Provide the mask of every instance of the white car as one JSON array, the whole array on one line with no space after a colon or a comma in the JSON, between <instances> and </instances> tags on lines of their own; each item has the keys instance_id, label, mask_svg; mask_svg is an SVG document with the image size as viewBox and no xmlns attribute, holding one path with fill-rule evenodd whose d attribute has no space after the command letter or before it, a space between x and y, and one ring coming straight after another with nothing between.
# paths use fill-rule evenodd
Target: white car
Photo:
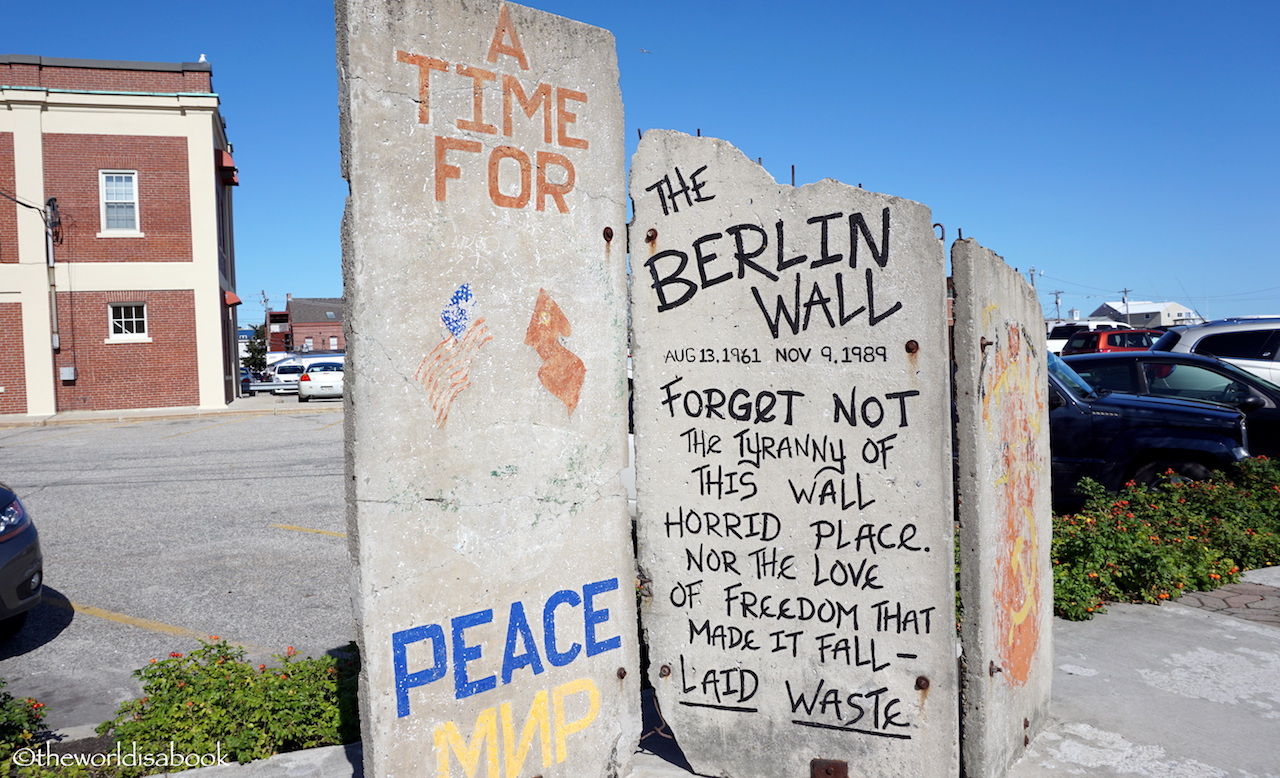
<instances>
[{"instance_id":1,"label":"white car","mask_svg":"<svg viewBox=\"0 0 1280 778\"><path fill-rule=\"evenodd\" d=\"M1233 364L1272 383L1280 384L1280 324L1280 317L1236 317L1195 325L1173 327L1152 346L1152 350L1209 355Z\"/></svg>"},{"instance_id":2,"label":"white car","mask_svg":"<svg viewBox=\"0 0 1280 778\"><path fill-rule=\"evenodd\" d=\"M343 394L344 362L338 361L312 362L298 380L298 402L306 402L314 398L342 398Z\"/></svg>"},{"instance_id":3,"label":"white car","mask_svg":"<svg viewBox=\"0 0 1280 778\"><path fill-rule=\"evenodd\" d=\"M299 363L292 362L285 364L277 364L274 369L272 382L279 385L273 389L273 394L282 394L294 392L301 376L305 371L305 366Z\"/></svg>"},{"instance_id":4,"label":"white car","mask_svg":"<svg viewBox=\"0 0 1280 778\"><path fill-rule=\"evenodd\" d=\"M1079 332L1093 332L1107 330L1129 329L1128 325L1116 322L1081 321L1062 324L1054 327L1047 335L1047 347L1050 353L1059 355L1069 339Z\"/></svg>"}]
</instances>

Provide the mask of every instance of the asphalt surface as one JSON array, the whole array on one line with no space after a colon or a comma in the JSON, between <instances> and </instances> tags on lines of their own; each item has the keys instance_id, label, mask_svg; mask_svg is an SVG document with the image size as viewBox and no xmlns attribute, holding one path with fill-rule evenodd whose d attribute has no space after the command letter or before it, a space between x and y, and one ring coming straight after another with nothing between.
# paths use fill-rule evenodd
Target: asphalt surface
<instances>
[{"instance_id":1,"label":"asphalt surface","mask_svg":"<svg viewBox=\"0 0 1280 778\"><path fill-rule=\"evenodd\" d=\"M298 403L295 397L260 396L236 402L231 412L197 415L180 411L61 414L39 426L19 425L19 419L0 419L0 478L20 495L38 527L45 562L46 597L17 638L0 647L0 672L11 695L35 697L46 704L48 727L80 736L114 715L120 702L138 697L140 688L131 673L156 658L198 647L197 638L215 635L245 646L254 662L267 662L290 646L312 657L346 646L355 636L345 535L341 401Z\"/></svg>"}]
</instances>

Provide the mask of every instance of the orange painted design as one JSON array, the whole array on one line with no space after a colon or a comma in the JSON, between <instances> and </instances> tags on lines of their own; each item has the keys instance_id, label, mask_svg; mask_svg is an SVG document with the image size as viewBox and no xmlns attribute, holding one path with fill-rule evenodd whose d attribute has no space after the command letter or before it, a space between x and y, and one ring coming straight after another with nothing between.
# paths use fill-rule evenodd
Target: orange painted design
<instances>
[{"instance_id":1,"label":"orange painted design","mask_svg":"<svg viewBox=\"0 0 1280 778\"><path fill-rule=\"evenodd\" d=\"M415 65L419 69L418 123L423 124L430 124L430 70L444 72L448 70L448 65L445 61L397 50L397 60L402 63Z\"/></svg>"},{"instance_id":2,"label":"orange painted design","mask_svg":"<svg viewBox=\"0 0 1280 778\"><path fill-rule=\"evenodd\" d=\"M528 204L531 194L532 165L527 154L515 147L503 145L494 149L489 158L488 169L488 184L491 201L497 206L518 209L523 208ZM511 159L517 163L520 175L520 185L518 195L506 195L500 190L499 165L502 159Z\"/></svg>"},{"instance_id":3,"label":"orange painted design","mask_svg":"<svg viewBox=\"0 0 1280 778\"><path fill-rule=\"evenodd\" d=\"M536 155L537 165L537 196L536 211L545 211L545 199L549 194L555 202L560 213L566 213L570 210L564 198L574 187L576 176L574 167L570 161L564 156L554 152L538 151ZM549 165L554 165L562 168L565 174L565 181L561 183L555 183L548 180L546 173Z\"/></svg>"},{"instance_id":4,"label":"orange painted design","mask_svg":"<svg viewBox=\"0 0 1280 778\"><path fill-rule=\"evenodd\" d=\"M538 373L539 380L551 393L564 402L571 416L578 403L579 394L585 378L586 370L583 361L563 346L558 338L570 336L571 332L570 322L558 305L543 288L539 294L524 342L535 349L544 362Z\"/></svg>"},{"instance_id":5,"label":"orange painted design","mask_svg":"<svg viewBox=\"0 0 1280 778\"><path fill-rule=\"evenodd\" d=\"M460 129L489 134L497 134L496 126L483 121L484 110L483 105L484 85L485 81L495 81L497 76L494 72L458 63L455 67L457 74L473 79L473 118L469 120L460 118L455 122Z\"/></svg>"},{"instance_id":6,"label":"orange painted design","mask_svg":"<svg viewBox=\"0 0 1280 778\"><path fill-rule=\"evenodd\" d=\"M507 6L504 5L501 9L499 18L487 56L487 62L496 63L499 53L514 57L518 62L522 70L528 70L529 66L518 36L510 19ZM510 44L504 43L504 38L510 38Z\"/></svg>"},{"instance_id":7,"label":"orange painted design","mask_svg":"<svg viewBox=\"0 0 1280 778\"><path fill-rule=\"evenodd\" d=\"M470 386L468 371L478 349L493 339L482 318L478 318L467 330L460 340L450 334L423 359L415 374L415 380L422 384L426 390L429 403L435 412L436 427L441 428L445 425L452 402L460 393Z\"/></svg>"},{"instance_id":8,"label":"orange painted design","mask_svg":"<svg viewBox=\"0 0 1280 778\"><path fill-rule=\"evenodd\" d=\"M1022 330L1016 325L1008 325L990 364L982 366L983 417L989 438L1002 446L996 483L998 528L995 591L996 642L1005 681L1017 687L1026 683L1040 643L1039 629L1043 595L1040 584L1039 545L1034 509L1036 497L1041 411L1045 406L1043 390L1032 360L1038 359L1033 350L1024 348Z\"/></svg>"},{"instance_id":9,"label":"orange painted design","mask_svg":"<svg viewBox=\"0 0 1280 778\"><path fill-rule=\"evenodd\" d=\"M437 201L445 202L447 191L446 187L448 179L459 179L461 175L461 168L446 161L446 153L451 150L479 153L482 148L481 144L477 141L441 136L435 136L435 196Z\"/></svg>"}]
</instances>

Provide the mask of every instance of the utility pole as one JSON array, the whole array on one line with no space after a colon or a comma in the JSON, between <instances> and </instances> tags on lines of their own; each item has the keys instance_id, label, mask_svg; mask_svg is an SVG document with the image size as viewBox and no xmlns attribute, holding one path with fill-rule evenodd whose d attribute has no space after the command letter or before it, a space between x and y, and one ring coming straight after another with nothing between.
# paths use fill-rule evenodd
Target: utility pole
<instances>
[{"instance_id":1,"label":"utility pole","mask_svg":"<svg viewBox=\"0 0 1280 778\"><path fill-rule=\"evenodd\" d=\"M1055 303L1055 319L1061 319L1060 304L1060 300L1063 290L1053 290L1050 294L1054 295Z\"/></svg>"},{"instance_id":2,"label":"utility pole","mask_svg":"<svg viewBox=\"0 0 1280 778\"><path fill-rule=\"evenodd\" d=\"M1125 309L1124 313L1125 317L1125 323L1130 324L1129 316L1130 318L1129 305L1127 297L1129 292L1134 291L1128 288L1120 290L1122 297L1122 301Z\"/></svg>"}]
</instances>

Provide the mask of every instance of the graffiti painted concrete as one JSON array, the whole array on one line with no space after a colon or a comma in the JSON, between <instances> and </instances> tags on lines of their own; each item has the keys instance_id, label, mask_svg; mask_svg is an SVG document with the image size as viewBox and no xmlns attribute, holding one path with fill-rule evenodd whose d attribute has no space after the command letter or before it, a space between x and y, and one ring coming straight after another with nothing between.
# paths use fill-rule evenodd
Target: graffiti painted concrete
<instances>
[{"instance_id":1,"label":"graffiti painted concrete","mask_svg":"<svg viewBox=\"0 0 1280 778\"><path fill-rule=\"evenodd\" d=\"M723 141L660 131L645 133L631 167L636 451L644 628L650 647L650 675L667 722L698 774L767 778L810 774L812 759L846 761L853 776L944 775L957 773L956 694L951 496L950 412L943 256L924 205L828 181L797 189L777 185L764 170Z\"/></svg>"},{"instance_id":2,"label":"graffiti painted concrete","mask_svg":"<svg viewBox=\"0 0 1280 778\"><path fill-rule=\"evenodd\" d=\"M602 30L498 0L339 0L337 7L343 166L351 191L344 222L344 276L348 306L348 511L352 551L358 568L354 591L365 670L361 690L366 774L381 776L604 776L624 772L639 733L635 569L625 497L618 476L627 458L625 220L622 111L613 38Z\"/></svg>"},{"instance_id":3,"label":"graffiti painted concrete","mask_svg":"<svg viewBox=\"0 0 1280 778\"><path fill-rule=\"evenodd\" d=\"M1002 259L968 239L953 244L955 388L957 416L959 510L964 651L963 700L966 775L1002 776L1040 730L1048 711L1051 680L1052 581L1048 555L1050 543L1049 466L1045 335L1041 310L1033 290Z\"/></svg>"}]
</instances>

